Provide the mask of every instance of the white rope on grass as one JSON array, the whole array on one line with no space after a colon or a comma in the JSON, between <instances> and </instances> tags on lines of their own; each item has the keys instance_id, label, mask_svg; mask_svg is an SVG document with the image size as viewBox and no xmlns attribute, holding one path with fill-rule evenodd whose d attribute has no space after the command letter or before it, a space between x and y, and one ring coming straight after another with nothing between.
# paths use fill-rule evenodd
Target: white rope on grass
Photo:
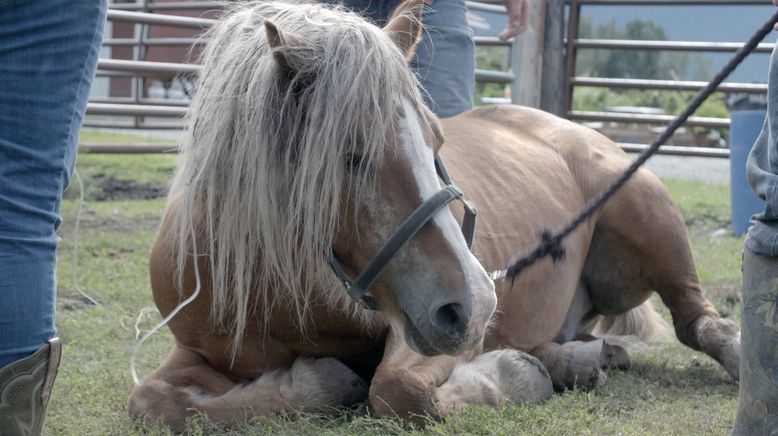
<instances>
[{"instance_id":1,"label":"white rope on grass","mask_svg":"<svg viewBox=\"0 0 778 436\"><path fill-rule=\"evenodd\" d=\"M77 169L74 169L74 174L79 186L79 197L78 208L75 221L72 251L72 262L71 271L72 283L77 292L83 297L94 305L97 306L102 306L100 302L86 293L79 284L78 277L78 246L80 226L80 222L84 207L85 201L84 184Z\"/></svg>"},{"instance_id":2,"label":"white rope on grass","mask_svg":"<svg viewBox=\"0 0 778 436\"><path fill-rule=\"evenodd\" d=\"M196 283L195 289L191 296L177 305L164 319L150 330L137 341L132 351L130 362L130 368L133 381L136 386L141 381L137 371L137 359L140 349L147 339L157 332L163 327L185 307L197 298L201 289L201 282L197 257L197 250L194 227L193 223L190 220L190 228L192 240L195 279ZM143 309L139 315L136 325L136 339L140 332L138 325L146 309Z\"/></svg>"}]
</instances>

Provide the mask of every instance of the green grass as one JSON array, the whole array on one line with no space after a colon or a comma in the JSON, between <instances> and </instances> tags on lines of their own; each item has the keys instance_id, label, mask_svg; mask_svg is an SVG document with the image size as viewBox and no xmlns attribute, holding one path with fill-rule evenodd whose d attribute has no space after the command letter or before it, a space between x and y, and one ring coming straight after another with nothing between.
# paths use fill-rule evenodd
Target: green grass
<instances>
[{"instance_id":1,"label":"green grass","mask_svg":"<svg viewBox=\"0 0 778 436\"><path fill-rule=\"evenodd\" d=\"M97 307L86 304L71 279L71 251L74 241L73 226L77 205L72 192L61 208L66 221L60 232L63 238L59 254L58 329L65 345L63 361L51 405L47 427L49 433L67 435L165 433L160 429L135 427L127 417L126 403L132 384L129 372L130 353L135 340L135 321L143 309L152 308L147 267L148 255L164 204L163 198L143 200L86 201L78 243L79 279L82 289L103 304ZM374 435L407 433L444 435L452 434L557 435L580 434L727 434L735 415L737 387L713 360L673 342L634 357L634 367L628 372L609 371L607 383L588 393L576 391L556 395L546 403L522 407L506 406L498 410L474 407L421 430L410 429L398 421L372 417L365 406L337 416L274 416L257 419L232 434L357 434ZM666 181L673 197L679 202L688 226L694 252L706 291L719 309L732 315L738 312L736 297L740 280L740 252L743 239L725 235L713 236L714 232L729 225L728 187L720 185L683 181ZM85 180L87 198L94 198L107 174L119 181L165 187L173 167L173 157L156 155L136 156L107 156L81 155L78 168ZM173 338L164 330L144 345L140 361L142 373L148 373L165 358ZM222 431L205 423L193 423L192 434L210 434ZM160 317L155 313L141 319L141 328L145 331Z\"/></svg>"},{"instance_id":2,"label":"green grass","mask_svg":"<svg viewBox=\"0 0 778 436\"><path fill-rule=\"evenodd\" d=\"M80 144L146 144L151 143L155 144L164 143L175 143L176 141L166 139L162 139L152 133L146 134L140 131L131 133L118 133L110 130L90 129L81 129L80 136Z\"/></svg>"}]
</instances>

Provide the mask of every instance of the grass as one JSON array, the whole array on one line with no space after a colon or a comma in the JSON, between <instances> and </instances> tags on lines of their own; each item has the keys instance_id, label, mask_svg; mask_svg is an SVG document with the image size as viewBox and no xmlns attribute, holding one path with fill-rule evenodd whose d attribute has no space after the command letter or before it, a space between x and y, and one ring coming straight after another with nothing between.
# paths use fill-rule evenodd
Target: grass
<instances>
[{"instance_id":1,"label":"grass","mask_svg":"<svg viewBox=\"0 0 778 436\"><path fill-rule=\"evenodd\" d=\"M145 308L153 307L148 282L147 257L164 204L163 198L99 200L108 175L120 186L153 186L162 191L175 164L172 155L110 156L81 155L78 168L85 182L87 199L78 240L79 282L84 291L101 302L101 307L88 305L72 281L73 224L78 206L71 191L62 206L65 222L59 231L63 237L59 254L58 329L66 348L50 408L47 433L68 435L101 434L165 434L164 429L136 427L127 417L126 404L132 383L128 369L130 354L136 335L136 319ZM727 434L735 415L737 387L714 361L675 342L658 346L634 359L634 367L628 372L609 371L607 383L590 392L572 391L557 395L544 404L519 407L509 405L497 410L476 406L423 430L407 428L399 421L372 417L365 405L337 416L300 415L258 418L232 434L303 434L314 435L347 434L482 434L525 435L612 434L634 435L655 434ZM700 274L710 298L719 309L728 314L738 314L737 295L739 288L741 239L720 231L729 223L728 186L695 182L666 180L666 184L683 211ZM165 358L173 338L164 330L146 343L140 361L142 373L148 373ZM224 432L206 423L193 422L192 434L208 434ZM140 326L144 331L160 318L156 313L141 317Z\"/></svg>"},{"instance_id":2,"label":"grass","mask_svg":"<svg viewBox=\"0 0 778 436\"><path fill-rule=\"evenodd\" d=\"M145 134L140 131L134 131L131 133L119 133L110 130L92 129L82 129L80 133L80 144L87 144L151 144L168 143L173 144L177 141L162 139L153 133Z\"/></svg>"}]
</instances>

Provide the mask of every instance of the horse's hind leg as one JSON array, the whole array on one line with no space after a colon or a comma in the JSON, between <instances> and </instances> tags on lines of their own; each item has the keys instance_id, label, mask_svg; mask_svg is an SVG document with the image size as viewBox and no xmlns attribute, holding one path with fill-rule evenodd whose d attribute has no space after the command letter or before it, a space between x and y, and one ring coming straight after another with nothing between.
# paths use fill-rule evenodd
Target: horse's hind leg
<instances>
[{"instance_id":1,"label":"horse's hind leg","mask_svg":"<svg viewBox=\"0 0 778 436\"><path fill-rule=\"evenodd\" d=\"M132 418L158 420L177 432L185 429L187 417L199 412L204 413L211 421L228 424L258 415L292 411L323 411L345 405L352 405L367 398L367 384L352 371L335 358L298 358L288 367L273 370L247 383L238 383L210 366L202 356L177 346L164 364L133 388L129 402L129 413Z\"/></svg>"},{"instance_id":2,"label":"horse's hind leg","mask_svg":"<svg viewBox=\"0 0 778 436\"><path fill-rule=\"evenodd\" d=\"M608 363L608 355L609 349L601 338L593 341L571 341L560 344L552 342L540 346L531 351L531 354L538 358L548 370L555 389L560 390L577 388L585 390L589 390L602 382L605 376L600 369Z\"/></svg>"},{"instance_id":3,"label":"horse's hind leg","mask_svg":"<svg viewBox=\"0 0 778 436\"><path fill-rule=\"evenodd\" d=\"M478 355L471 359L472 353L455 357L444 355L427 357L412 351L399 333L391 332L388 338L383 360L377 370L370 387L370 404L378 416L400 417L424 425L427 417L439 418L470 405L498 406L507 400L519 403L525 403L547 399L554 393L548 374L540 362L525 353L511 349L496 350Z\"/></svg>"},{"instance_id":4,"label":"horse's hind leg","mask_svg":"<svg viewBox=\"0 0 778 436\"><path fill-rule=\"evenodd\" d=\"M740 341L738 328L730 321L723 318L703 295L686 233L686 227L680 212L659 180L646 171L640 171L612 201L612 206L599 218L585 272L598 313L616 315L636 306L646 298L650 289L655 289L671 313L676 334L680 341L691 348L705 352L719 362L733 378L738 379Z\"/></svg>"}]
</instances>

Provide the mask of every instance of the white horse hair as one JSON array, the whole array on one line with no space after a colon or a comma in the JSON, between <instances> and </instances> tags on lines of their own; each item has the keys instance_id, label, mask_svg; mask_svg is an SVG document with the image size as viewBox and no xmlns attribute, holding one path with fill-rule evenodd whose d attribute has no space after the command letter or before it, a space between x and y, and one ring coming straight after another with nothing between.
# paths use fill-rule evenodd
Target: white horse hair
<instances>
[{"instance_id":1,"label":"white horse hair","mask_svg":"<svg viewBox=\"0 0 778 436\"><path fill-rule=\"evenodd\" d=\"M379 28L336 7L308 4L250 2L231 7L226 16L203 36L209 40L202 56L203 69L189 114L189 128L169 195L168 212L175 221L175 255L179 292L183 292L184 269L189 256L206 256L210 268L214 325L231 330L234 357L246 327L248 311L258 307L266 324L276 304L294 307L302 330L311 304L323 304L342 309L347 316L367 316L349 298L326 265L325 257L342 216L341 207L347 196L374 195L376 170L397 132L400 100L407 97L418 109L422 104L417 81L395 44ZM289 37L282 48L284 57L293 61L293 69L283 68L275 59L266 39L265 20L270 20ZM345 162L355 155L360 156L360 171L347 172ZM192 253L194 232L201 252ZM201 217L192 210L205 211ZM227 315L232 321L224 326Z\"/></svg>"}]
</instances>

